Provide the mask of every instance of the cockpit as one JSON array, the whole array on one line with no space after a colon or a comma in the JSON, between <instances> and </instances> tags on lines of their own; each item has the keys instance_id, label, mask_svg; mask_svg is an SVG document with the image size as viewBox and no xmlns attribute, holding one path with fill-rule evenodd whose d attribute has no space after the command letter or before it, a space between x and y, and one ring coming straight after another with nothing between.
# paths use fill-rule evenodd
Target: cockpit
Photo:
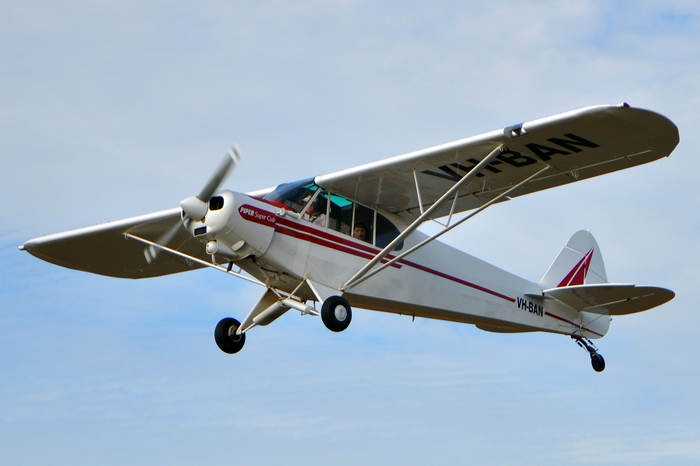
<instances>
[{"instance_id":1,"label":"cockpit","mask_svg":"<svg viewBox=\"0 0 700 466\"><path fill-rule=\"evenodd\" d=\"M263 198L266 200L282 204L290 210L300 215L302 219L327 229L336 231L381 248L386 246L399 235L399 230L390 220L375 210L356 203L336 194L331 193L315 184L312 178L297 182L282 184ZM402 241L394 250L399 250L404 246Z\"/></svg>"}]
</instances>

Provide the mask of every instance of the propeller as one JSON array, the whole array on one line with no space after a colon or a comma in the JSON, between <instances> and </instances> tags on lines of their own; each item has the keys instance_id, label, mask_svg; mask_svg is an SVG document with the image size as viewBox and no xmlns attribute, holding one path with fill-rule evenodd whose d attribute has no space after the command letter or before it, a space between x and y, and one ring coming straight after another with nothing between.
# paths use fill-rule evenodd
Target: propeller
<instances>
[{"instance_id":1,"label":"propeller","mask_svg":"<svg viewBox=\"0 0 700 466\"><path fill-rule=\"evenodd\" d=\"M199 193L195 196L191 196L181 201L180 206L184 214L182 220L176 223L155 241L156 244L167 246L172 240L177 233L180 227L187 224L191 220L201 221L206 215L210 198L218 191L220 186L227 176L233 171L240 161L240 149L234 144L228 152L224 159L212 176ZM153 263L159 253L160 249L153 246L148 246L144 251L144 255L149 265Z\"/></svg>"},{"instance_id":2,"label":"propeller","mask_svg":"<svg viewBox=\"0 0 700 466\"><path fill-rule=\"evenodd\" d=\"M180 205L182 209L189 218L200 221L206 215L209 200L218 189L221 183L233 168L237 165L240 160L240 154L238 148L234 145L229 151L222 163L198 195L189 197L181 201Z\"/></svg>"}]
</instances>

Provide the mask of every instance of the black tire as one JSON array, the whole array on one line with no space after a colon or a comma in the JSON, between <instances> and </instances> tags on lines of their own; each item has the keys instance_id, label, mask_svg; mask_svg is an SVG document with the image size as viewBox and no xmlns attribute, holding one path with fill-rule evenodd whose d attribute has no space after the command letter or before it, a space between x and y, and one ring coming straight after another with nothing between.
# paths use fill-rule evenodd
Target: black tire
<instances>
[{"instance_id":1,"label":"black tire","mask_svg":"<svg viewBox=\"0 0 700 466\"><path fill-rule=\"evenodd\" d=\"M244 347L246 337L245 333L238 335L234 332L240 327L240 322L235 319L229 317L221 320L217 325L215 329L215 340L218 347L224 352L228 354L234 354L240 351Z\"/></svg>"},{"instance_id":2,"label":"black tire","mask_svg":"<svg viewBox=\"0 0 700 466\"><path fill-rule=\"evenodd\" d=\"M321 315L324 325L330 330L336 332L344 331L350 324L352 317L352 313L351 308L347 300L339 296L332 296L325 300L322 307Z\"/></svg>"},{"instance_id":3,"label":"black tire","mask_svg":"<svg viewBox=\"0 0 700 466\"><path fill-rule=\"evenodd\" d=\"M591 361L593 369L597 372L602 372L605 368L605 361L601 354L596 353L591 356Z\"/></svg>"}]
</instances>

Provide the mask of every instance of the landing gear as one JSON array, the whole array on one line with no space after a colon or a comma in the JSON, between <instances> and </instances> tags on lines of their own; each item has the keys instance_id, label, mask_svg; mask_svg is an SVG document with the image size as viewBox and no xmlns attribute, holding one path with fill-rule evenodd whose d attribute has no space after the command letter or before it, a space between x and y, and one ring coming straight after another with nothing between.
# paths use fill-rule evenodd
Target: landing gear
<instances>
[{"instance_id":1,"label":"landing gear","mask_svg":"<svg viewBox=\"0 0 700 466\"><path fill-rule=\"evenodd\" d=\"M325 300L322 307L321 315L324 325L330 330L336 332L340 332L346 329L350 324L352 317L351 308L347 300L339 296L332 296Z\"/></svg>"},{"instance_id":2,"label":"landing gear","mask_svg":"<svg viewBox=\"0 0 700 466\"><path fill-rule=\"evenodd\" d=\"M239 352L244 347L246 334L236 334L236 332L240 326L240 322L232 318L223 318L217 325L215 331L215 340L218 347L225 353L232 354Z\"/></svg>"},{"instance_id":3,"label":"landing gear","mask_svg":"<svg viewBox=\"0 0 700 466\"><path fill-rule=\"evenodd\" d=\"M596 353L592 355L591 356L591 361L593 368L596 372L602 372L605 368L605 363L604 359L600 354Z\"/></svg>"},{"instance_id":4,"label":"landing gear","mask_svg":"<svg viewBox=\"0 0 700 466\"><path fill-rule=\"evenodd\" d=\"M605 361L603 357L597 352L598 350L592 343L589 339L581 337L576 336L572 336L576 341L579 346L585 349L589 352L591 358L591 362L593 369L597 372L602 372L605 368Z\"/></svg>"}]
</instances>

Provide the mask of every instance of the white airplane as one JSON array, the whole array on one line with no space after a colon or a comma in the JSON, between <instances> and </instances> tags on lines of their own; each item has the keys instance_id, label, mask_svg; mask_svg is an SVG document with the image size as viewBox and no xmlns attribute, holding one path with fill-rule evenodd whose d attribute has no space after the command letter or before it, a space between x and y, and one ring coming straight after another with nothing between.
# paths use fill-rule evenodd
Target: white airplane
<instances>
[{"instance_id":1,"label":"white airplane","mask_svg":"<svg viewBox=\"0 0 700 466\"><path fill-rule=\"evenodd\" d=\"M608 282L600 249L589 231L575 232L539 283L528 281L435 240L496 202L650 162L669 155L679 142L678 129L670 120L656 113L622 104L587 107L392 158L247 194L218 189L223 180L240 159L235 146L199 194L184 199L178 208L32 239L19 248L43 260L69 268L120 278L146 278L209 267L265 287L264 293L242 321L225 317L215 328L215 341L222 351L235 354L243 348L248 330L269 324L290 310L321 317L326 327L336 333L347 329L352 317L351 307L472 324L485 331L507 333L542 331L570 336L589 353L594 370L601 372L606 364L591 341L605 336L612 317L644 311L670 301L675 293L664 288ZM443 218L443 229L430 237L416 229L425 222ZM454 214L469 211L467 215L456 221Z\"/></svg>"}]
</instances>

